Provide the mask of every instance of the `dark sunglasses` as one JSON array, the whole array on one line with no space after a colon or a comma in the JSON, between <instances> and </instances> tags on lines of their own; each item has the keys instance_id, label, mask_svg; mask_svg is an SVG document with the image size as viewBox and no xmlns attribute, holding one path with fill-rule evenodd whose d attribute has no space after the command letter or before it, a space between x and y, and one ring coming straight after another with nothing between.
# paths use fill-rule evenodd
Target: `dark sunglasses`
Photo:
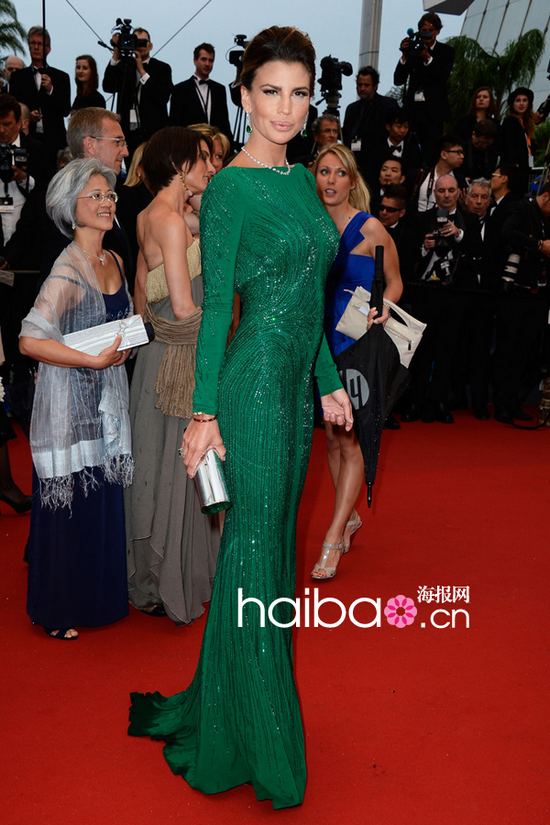
<instances>
[{"instance_id":1,"label":"dark sunglasses","mask_svg":"<svg viewBox=\"0 0 550 825\"><path fill-rule=\"evenodd\" d=\"M380 212L384 211L388 212L393 213L400 211L400 208L396 207L393 207L388 205L382 204L379 208Z\"/></svg>"}]
</instances>

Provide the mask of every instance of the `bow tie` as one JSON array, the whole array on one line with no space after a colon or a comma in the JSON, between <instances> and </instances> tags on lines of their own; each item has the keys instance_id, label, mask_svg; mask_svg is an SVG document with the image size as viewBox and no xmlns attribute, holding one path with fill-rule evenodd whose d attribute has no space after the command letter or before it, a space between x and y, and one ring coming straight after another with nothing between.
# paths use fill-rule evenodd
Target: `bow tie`
<instances>
[{"instance_id":1,"label":"bow tie","mask_svg":"<svg viewBox=\"0 0 550 825\"><path fill-rule=\"evenodd\" d=\"M209 85L209 80L199 80L198 82L199 86L208 85Z\"/></svg>"}]
</instances>

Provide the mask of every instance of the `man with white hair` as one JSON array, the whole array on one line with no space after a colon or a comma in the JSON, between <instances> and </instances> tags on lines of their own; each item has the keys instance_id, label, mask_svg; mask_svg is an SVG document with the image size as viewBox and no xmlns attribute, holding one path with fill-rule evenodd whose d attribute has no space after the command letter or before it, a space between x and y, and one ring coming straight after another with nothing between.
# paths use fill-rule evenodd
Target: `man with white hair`
<instances>
[{"instance_id":1,"label":"man with white hair","mask_svg":"<svg viewBox=\"0 0 550 825\"><path fill-rule=\"evenodd\" d=\"M4 60L4 66L1 75L1 82L2 84L1 93L9 93L10 89L9 87L12 73L16 70L24 68L24 61L19 57L15 55L9 55Z\"/></svg>"}]
</instances>

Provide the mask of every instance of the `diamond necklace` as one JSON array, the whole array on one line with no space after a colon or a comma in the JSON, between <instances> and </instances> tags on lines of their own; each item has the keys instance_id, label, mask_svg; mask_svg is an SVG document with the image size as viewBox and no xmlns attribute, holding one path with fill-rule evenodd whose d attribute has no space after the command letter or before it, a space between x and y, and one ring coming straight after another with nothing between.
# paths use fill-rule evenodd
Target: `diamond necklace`
<instances>
[{"instance_id":1,"label":"diamond necklace","mask_svg":"<svg viewBox=\"0 0 550 825\"><path fill-rule=\"evenodd\" d=\"M106 256L105 252L101 255L96 255L92 253L87 252L84 248L75 242L79 249L89 258L95 258L99 261L102 266L105 266Z\"/></svg>"},{"instance_id":2,"label":"diamond necklace","mask_svg":"<svg viewBox=\"0 0 550 825\"><path fill-rule=\"evenodd\" d=\"M287 176L291 173L291 168L286 158L285 157L285 162L286 170L282 170L274 166L271 166L260 160L253 155L243 146L240 150L245 154L254 162L261 167L266 168L274 172L283 176Z\"/></svg>"}]
</instances>

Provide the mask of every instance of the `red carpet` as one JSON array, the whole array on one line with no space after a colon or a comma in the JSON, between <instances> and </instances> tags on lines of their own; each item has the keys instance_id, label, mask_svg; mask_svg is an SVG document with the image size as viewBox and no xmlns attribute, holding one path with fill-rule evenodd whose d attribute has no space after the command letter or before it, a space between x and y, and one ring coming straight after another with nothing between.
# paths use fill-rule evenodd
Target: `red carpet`
<instances>
[{"instance_id":1,"label":"red carpet","mask_svg":"<svg viewBox=\"0 0 550 825\"><path fill-rule=\"evenodd\" d=\"M413 598L419 611L413 624L402 629L389 625L382 614L381 628L360 629L346 620L338 629L300 628L296 638L297 675L307 736L309 780L303 807L274 813L268 803L257 803L249 786L214 797L203 797L171 774L161 756L161 744L125 736L129 691L157 689L166 694L182 690L194 673L204 622L183 628L132 611L130 619L100 630L83 630L78 642L63 644L50 641L27 621L24 607L26 570L21 558L28 522L0 503L0 539L4 558L2 584L2 737L3 821L9 825L138 825L285 822L316 825L335 822L347 825L548 825L550 818L548 795L548 638L550 430L523 433L493 422L479 422L460 414L454 426L413 424L385 434L373 512L360 508L365 523L334 581L319 587L322 596L338 597L345 605L362 596L385 600L401 593ZM327 522L331 499L322 432L317 434L300 517L297 595L314 586L307 576L316 558ZM427 604L416 599L421 586L470 586L470 603ZM18 481L28 490L31 466L23 439L9 446ZM437 609L468 609L470 629L458 614L455 628L435 629L429 617ZM355 615L362 622L374 617L373 609L360 608ZM324 608L321 618L333 619L337 612Z\"/></svg>"}]
</instances>

